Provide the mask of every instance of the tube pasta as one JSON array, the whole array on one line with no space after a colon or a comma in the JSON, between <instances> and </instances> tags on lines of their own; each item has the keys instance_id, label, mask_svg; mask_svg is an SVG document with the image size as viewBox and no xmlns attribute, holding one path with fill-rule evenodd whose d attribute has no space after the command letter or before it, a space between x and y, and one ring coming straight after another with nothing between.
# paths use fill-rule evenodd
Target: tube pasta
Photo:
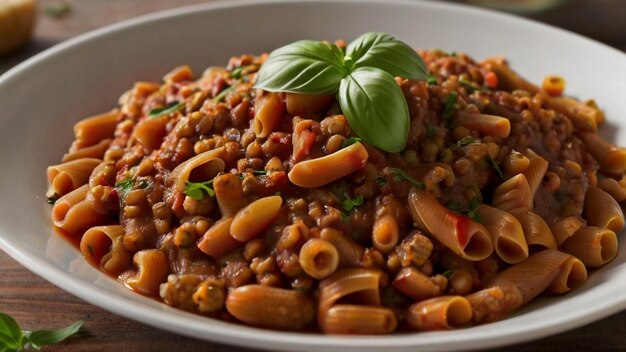
<instances>
[{"instance_id":1,"label":"tube pasta","mask_svg":"<svg viewBox=\"0 0 626 352\"><path fill-rule=\"evenodd\" d=\"M396 275L392 283L394 287L417 301L432 298L441 295L441 288L428 277L424 274L412 267L405 267Z\"/></svg>"},{"instance_id":2,"label":"tube pasta","mask_svg":"<svg viewBox=\"0 0 626 352\"><path fill-rule=\"evenodd\" d=\"M578 135L585 144L586 148L599 163L601 170L611 173L622 173L626 172L626 149L618 147L606 141L599 135L595 133L582 133Z\"/></svg>"},{"instance_id":3,"label":"tube pasta","mask_svg":"<svg viewBox=\"0 0 626 352\"><path fill-rule=\"evenodd\" d=\"M604 178L598 182L598 187L603 190L609 194L619 203L623 202L626 198L626 190L619 182L612 178Z\"/></svg>"},{"instance_id":4,"label":"tube pasta","mask_svg":"<svg viewBox=\"0 0 626 352\"><path fill-rule=\"evenodd\" d=\"M484 61L482 65L496 74L498 79L498 86L503 89L510 91L519 90L524 90L532 94L537 94L540 90L538 86L528 81L519 75L518 73L511 69L505 60L501 58L492 58Z\"/></svg>"},{"instance_id":5,"label":"tube pasta","mask_svg":"<svg viewBox=\"0 0 626 352\"><path fill-rule=\"evenodd\" d=\"M574 256L570 256L565 260L561 266L561 269L555 278L547 289L547 291L553 294L563 294L582 285L587 280L587 271L583 262Z\"/></svg>"},{"instance_id":6,"label":"tube pasta","mask_svg":"<svg viewBox=\"0 0 626 352\"><path fill-rule=\"evenodd\" d=\"M299 254L299 263L303 270L310 276L318 280L326 278L337 269L339 262L339 255L337 250L330 242L317 238L311 238L301 247Z\"/></svg>"},{"instance_id":7,"label":"tube pasta","mask_svg":"<svg viewBox=\"0 0 626 352\"><path fill-rule=\"evenodd\" d=\"M399 239L400 234L399 233L398 223L395 217L389 212L377 217L374 223L372 233L372 241L374 246L383 253L388 253L395 247Z\"/></svg>"},{"instance_id":8,"label":"tube pasta","mask_svg":"<svg viewBox=\"0 0 626 352\"><path fill-rule=\"evenodd\" d=\"M270 196L256 200L238 212L233 219L230 229L231 236L236 240L242 242L246 242L261 234L278 216L282 205L282 198L279 196Z\"/></svg>"},{"instance_id":9,"label":"tube pasta","mask_svg":"<svg viewBox=\"0 0 626 352\"><path fill-rule=\"evenodd\" d=\"M291 170L288 175L290 181L297 186L308 188L314 188L319 187L341 178L361 169L365 166L369 156L365 148L359 141L336 152L316 159L306 160L296 164Z\"/></svg>"},{"instance_id":10,"label":"tube pasta","mask_svg":"<svg viewBox=\"0 0 626 352\"><path fill-rule=\"evenodd\" d=\"M299 116L323 111L334 101L334 94L311 94L289 93L285 93L286 108L289 114Z\"/></svg>"},{"instance_id":11,"label":"tube pasta","mask_svg":"<svg viewBox=\"0 0 626 352\"><path fill-rule=\"evenodd\" d=\"M302 292L258 285L247 285L235 289L229 292L226 299L226 307L229 313L238 319L246 323L256 326L289 330L302 328L314 319L314 306L312 301L305 295Z\"/></svg>"},{"instance_id":12,"label":"tube pasta","mask_svg":"<svg viewBox=\"0 0 626 352\"><path fill-rule=\"evenodd\" d=\"M285 112L285 105L279 93L269 93L264 96L256 99L255 106L254 131L257 137L262 138L266 137L277 128Z\"/></svg>"},{"instance_id":13,"label":"tube pasta","mask_svg":"<svg viewBox=\"0 0 626 352\"><path fill-rule=\"evenodd\" d=\"M609 229L605 229L591 226L581 227L578 231L577 231L561 245L561 249L565 252L569 253L580 259L586 266L595 267L599 267L604 265L612 260L616 257L618 248L617 237L615 233Z\"/></svg>"},{"instance_id":14,"label":"tube pasta","mask_svg":"<svg viewBox=\"0 0 626 352\"><path fill-rule=\"evenodd\" d=\"M380 300L379 289L382 272L377 270L356 268L338 270L319 284L319 299L317 315L318 324L323 331L326 331L327 325L326 321L330 310L333 306L338 307L334 304L343 297L350 295L362 304L372 306L380 306Z\"/></svg>"},{"instance_id":15,"label":"tube pasta","mask_svg":"<svg viewBox=\"0 0 626 352\"><path fill-rule=\"evenodd\" d=\"M320 238L327 241L333 245L339 254L339 258L338 267L341 268L358 266L361 258L364 252L364 248L353 240L338 230L328 227L321 229Z\"/></svg>"},{"instance_id":16,"label":"tube pasta","mask_svg":"<svg viewBox=\"0 0 626 352\"><path fill-rule=\"evenodd\" d=\"M614 198L608 193L599 188L592 186L590 186L587 190L585 198L583 215L589 225L602 228L606 228L615 232L619 232L624 228L625 224L624 215L620 206Z\"/></svg>"},{"instance_id":17,"label":"tube pasta","mask_svg":"<svg viewBox=\"0 0 626 352\"><path fill-rule=\"evenodd\" d=\"M519 221L522 227L526 241L529 247L533 246L542 248L543 249L551 249L556 250L558 247L554 236L548 224L538 215L531 211L520 211L512 213Z\"/></svg>"},{"instance_id":18,"label":"tube pasta","mask_svg":"<svg viewBox=\"0 0 626 352\"><path fill-rule=\"evenodd\" d=\"M223 218L218 221L206 231L200 240L198 241L197 246L202 252L216 259L217 259L243 245L243 243L236 240L230 235L230 228L234 217L226 217L228 218Z\"/></svg>"},{"instance_id":19,"label":"tube pasta","mask_svg":"<svg viewBox=\"0 0 626 352\"><path fill-rule=\"evenodd\" d=\"M537 191L543 180L543 178L548 168L548 161L543 158L530 149L525 150L525 155L529 158L530 162L529 165L523 173L529 185L531 192L531 197L534 198Z\"/></svg>"},{"instance_id":20,"label":"tube pasta","mask_svg":"<svg viewBox=\"0 0 626 352\"><path fill-rule=\"evenodd\" d=\"M326 313L324 332L330 334L365 334L370 335L391 333L396 329L397 323L397 319L394 313L391 309L383 307L364 306L343 304L334 306Z\"/></svg>"},{"instance_id":21,"label":"tube pasta","mask_svg":"<svg viewBox=\"0 0 626 352\"><path fill-rule=\"evenodd\" d=\"M415 329L420 330L446 330L460 327L470 322L472 318L472 309L468 300L461 296L440 296L416 303L410 306L407 313L406 320L409 325Z\"/></svg>"},{"instance_id":22,"label":"tube pasta","mask_svg":"<svg viewBox=\"0 0 626 352\"><path fill-rule=\"evenodd\" d=\"M515 209L525 210L527 211L533 209L533 198L530 186L524 174L518 174L499 185L494 191L492 199L492 203L494 207L507 211L511 211Z\"/></svg>"},{"instance_id":23,"label":"tube pasta","mask_svg":"<svg viewBox=\"0 0 626 352\"><path fill-rule=\"evenodd\" d=\"M565 115L569 118L577 129L581 131L595 132L599 121L602 121L602 115L599 110L585 105L569 97L551 97L544 93L542 95L547 102L548 107Z\"/></svg>"},{"instance_id":24,"label":"tube pasta","mask_svg":"<svg viewBox=\"0 0 626 352\"><path fill-rule=\"evenodd\" d=\"M476 209L483 221L483 223L491 235L495 250L498 256L505 262L511 264L519 262L528 257L528 247L521 224L514 216L505 211L484 204L480 204Z\"/></svg>"},{"instance_id":25,"label":"tube pasta","mask_svg":"<svg viewBox=\"0 0 626 352\"><path fill-rule=\"evenodd\" d=\"M130 272L122 274L120 278L127 286L136 291L151 296L158 295L160 284L166 282L170 270L167 256L161 251L157 249L147 249L136 252L133 257L133 261L137 268L136 272Z\"/></svg>"},{"instance_id":26,"label":"tube pasta","mask_svg":"<svg viewBox=\"0 0 626 352\"><path fill-rule=\"evenodd\" d=\"M584 222L577 217L573 216L557 220L551 227L554 236L557 244L560 247L562 243L570 237L577 231L584 226Z\"/></svg>"},{"instance_id":27,"label":"tube pasta","mask_svg":"<svg viewBox=\"0 0 626 352\"><path fill-rule=\"evenodd\" d=\"M51 194L64 195L74 190L87 183L91 174L95 167L101 163L101 159L89 158L83 158L48 167L47 172L47 176Z\"/></svg>"},{"instance_id":28,"label":"tube pasta","mask_svg":"<svg viewBox=\"0 0 626 352\"><path fill-rule=\"evenodd\" d=\"M473 316L473 321L477 323L482 323L496 321L502 319L515 310L522 306L523 302L523 297L516 287L510 284L501 284L501 285L486 288L468 295L466 297L472 308Z\"/></svg>"},{"instance_id":29,"label":"tube pasta","mask_svg":"<svg viewBox=\"0 0 626 352\"><path fill-rule=\"evenodd\" d=\"M123 226L117 225L109 225L107 226L101 226L93 227L86 231L82 237L80 243L80 249L86 260L92 265L111 275L117 276L129 267L132 263L133 254L123 246L123 236L125 232Z\"/></svg>"},{"instance_id":30,"label":"tube pasta","mask_svg":"<svg viewBox=\"0 0 626 352\"><path fill-rule=\"evenodd\" d=\"M490 287L514 286L521 295L522 299L521 304L525 304L534 298L550 286L559 275L565 262L571 257L570 255L559 251L549 249L534 253L525 260L512 266L497 274L488 285Z\"/></svg>"},{"instance_id":31,"label":"tube pasta","mask_svg":"<svg viewBox=\"0 0 626 352\"><path fill-rule=\"evenodd\" d=\"M62 161L63 163L79 159L90 158L103 159L104 155L106 151L109 147L113 139L107 138L102 140L96 144L91 146L78 149L73 151L71 150L63 156Z\"/></svg>"},{"instance_id":32,"label":"tube pasta","mask_svg":"<svg viewBox=\"0 0 626 352\"><path fill-rule=\"evenodd\" d=\"M157 149L160 147L167 133L166 126L169 120L168 115L159 115L161 116L149 117L139 122L134 129L130 139L135 140L145 148L150 151Z\"/></svg>"},{"instance_id":33,"label":"tube pasta","mask_svg":"<svg viewBox=\"0 0 626 352\"><path fill-rule=\"evenodd\" d=\"M510 121L506 118L493 115L474 113L465 110L461 110L457 112L453 121L454 123L467 128L467 129L476 131L483 135L494 136L494 137L505 138L509 136L511 128Z\"/></svg>"},{"instance_id":34,"label":"tube pasta","mask_svg":"<svg viewBox=\"0 0 626 352\"><path fill-rule=\"evenodd\" d=\"M85 200L89 187L87 184L58 199L52 209L52 217L54 225L62 229L71 235L75 235L91 227L104 224L107 220L107 217L93 210L86 199Z\"/></svg>"},{"instance_id":35,"label":"tube pasta","mask_svg":"<svg viewBox=\"0 0 626 352\"><path fill-rule=\"evenodd\" d=\"M83 119L74 125L74 132L76 140L78 141L81 147L87 147L95 145L105 139L113 138L117 122L121 115L120 111L114 110L113 111Z\"/></svg>"},{"instance_id":36,"label":"tube pasta","mask_svg":"<svg viewBox=\"0 0 626 352\"><path fill-rule=\"evenodd\" d=\"M180 164L174 168L170 175L170 180L174 180L176 191L185 192L185 186L186 182L201 182L211 180L216 175L224 170L224 161L220 158L223 152L223 146L197 155Z\"/></svg>"},{"instance_id":37,"label":"tube pasta","mask_svg":"<svg viewBox=\"0 0 626 352\"><path fill-rule=\"evenodd\" d=\"M409 206L413 219L420 227L429 232L443 244L461 257L474 261L482 260L489 256L493 251L493 244L488 230L482 225L466 217L458 215L441 205L434 197L423 191L419 191L414 188L410 190L409 199Z\"/></svg>"},{"instance_id":38,"label":"tube pasta","mask_svg":"<svg viewBox=\"0 0 626 352\"><path fill-rule=\"evenodd\" d=\"M517 175L524 172L530 164L530 160L524 155L514 150L512 150L505 159L502 164L504 172L509 175Z\"/></svg>"}]
</instances>

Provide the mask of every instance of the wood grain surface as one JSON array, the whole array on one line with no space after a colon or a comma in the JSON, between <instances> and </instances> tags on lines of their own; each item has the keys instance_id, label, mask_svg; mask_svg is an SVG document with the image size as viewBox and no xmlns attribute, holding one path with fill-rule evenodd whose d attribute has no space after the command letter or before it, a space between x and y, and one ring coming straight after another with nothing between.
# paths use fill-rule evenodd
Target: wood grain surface
<instances>
[{"instance_id":1,"label":"wood grain surface","mask_svg":"<svg viewBox=\"0 0 626 352\"><path fill-rule=\"evenodd\" d=\"M251 350L221 345L192 339L160 330L117 316L83 301L69 294L31 273L0 250L0 311L11 315L27 330L62 327L80 319L84 320L88 334L73 338L59 345L45 347L44 351L127 351L131 352L152 351L205 351L214 352L237 351L242 352ZM39 0L39 22L33 41L21 51L9 57L0 58L0 74L28 57L61 41L92 29L145 13L191 4L207 2L203 0L78 0L70 1L72 12L60 18L54 18L43 15L46 8L60 2L56 0ZM562 7L531 16L532 18L578 32L604 42L622 50L626 50L626 0L571 0ZM526 351L626 351L626 312L622 312L592 324L567 332L528 343L492 350L517 352Z\"/></svg>"}]
</instances>

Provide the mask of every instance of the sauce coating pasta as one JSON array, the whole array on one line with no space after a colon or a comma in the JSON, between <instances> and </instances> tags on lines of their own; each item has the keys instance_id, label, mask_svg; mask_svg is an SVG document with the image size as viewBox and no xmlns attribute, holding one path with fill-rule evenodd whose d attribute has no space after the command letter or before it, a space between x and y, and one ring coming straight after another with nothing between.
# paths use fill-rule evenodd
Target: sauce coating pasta
<instances>
[{"instance_id":1,"label":"sauce coating pasta","mask_svg":"<svg viewBox=\"0 0 626 352\"><path fill-rule=\"evenodd\" d=\"M226 67L212 67L196 78L188 66L180 66L165 75L162 83L140 82L122 96L116 109L76 123L76 139L61 163L48 168L53 221L77 241L87 261L139 293L161 299L165 304L194 313L260 327L287 330L314 330L334 334L381 334L401 330L442 330L501 319L544 291L562 294L585 283L587 267L602 266L617 256L617 238L625 223L619 203L626 198L626 151L598 137L596 128L604 119L596 104L555 95L517 75L503 59L474 60L466 54L433 50L419 52L432 76L426 81L395 77L407 104L410 122L406 148L398 154L383 151L357 138L334 96L271 92L253 88L258 71L268 55L232 57Z\"/></svg>"}]
</instances>

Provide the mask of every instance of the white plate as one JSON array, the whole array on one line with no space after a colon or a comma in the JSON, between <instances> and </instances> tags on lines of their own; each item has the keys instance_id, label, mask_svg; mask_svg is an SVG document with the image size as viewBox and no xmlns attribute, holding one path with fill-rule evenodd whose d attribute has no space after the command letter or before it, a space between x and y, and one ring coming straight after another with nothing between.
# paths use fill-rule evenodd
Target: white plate
<instances>
[{"instance_id":1,"label":"white plate","mask_svg":"<svg viewBox=\"0 0 626 352\"><path fill-rule=\"evenodd\" d=\"M626 241L622 240L618 258L609 265L593 273L583 287L563 297L540 300L525 308L522 313L501 322L449 332L403 334L374 337L340 337L261 330L191 315L130 292L120 284L91 268L74 248L52 233L49 207L44 196L46 166L57 162L72 140L72 124L82 117L108 110L115 105L119 95L138 80L157 80L172 67L189 62L198 72L210 65L224 65L231 55L264 52L298 39L352 39L367 31L386 31L416 47L464 51L479 59L496 55L508 56L514 68L537 83L547 74L558 73L568 78L567 92L584 98L595 97L607 114L608 122L602 129L621 145L626 145L626 128L616 128L626 112L626 56L616 50L573 34L513 17L465 7L430 2L380 1L355 2L346 1L308 2L289 2L285 1L213 3L150 15L104 28L65 42L23 63L0 78L0 247L27 268L56 285L89 302L120 315L154 326L197 338L272 350L325 351L410 351L475 349L526 341L580 326L626 308Z\"/></svg>"}]
</instances>

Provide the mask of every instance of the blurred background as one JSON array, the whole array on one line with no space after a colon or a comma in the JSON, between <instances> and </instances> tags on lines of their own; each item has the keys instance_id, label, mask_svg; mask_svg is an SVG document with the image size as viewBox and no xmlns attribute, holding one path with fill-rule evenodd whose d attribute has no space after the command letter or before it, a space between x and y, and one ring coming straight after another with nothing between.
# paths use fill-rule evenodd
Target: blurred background
<instances>
[{"instance_id":1,"label":"blurred background","mask_svg":"<svg viewBox=\"0 0 626 352\"><path fill-rule=\"evenodd\" d=\"M129 18L151 12L187 5L207 2L207 0L0 0L0 74L26 58L59 42L90 30ZM501 11L506 11L573 31L598 40L626 52L626 0L438 0L492 8ZM29 39L29 29L31 22L36 23ZM27 43L19 47L19 41Z\"/></svg>"}]
</instances>

